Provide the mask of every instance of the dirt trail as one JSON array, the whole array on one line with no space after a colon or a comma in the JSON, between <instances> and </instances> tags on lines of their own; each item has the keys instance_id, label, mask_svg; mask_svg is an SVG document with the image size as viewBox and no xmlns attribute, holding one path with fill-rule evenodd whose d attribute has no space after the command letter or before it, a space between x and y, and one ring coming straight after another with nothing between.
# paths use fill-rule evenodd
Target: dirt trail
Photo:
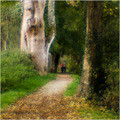
<instances>
[{"instance_id":1,"label":"dirt trail","mask_svg":"<svg viewBox=\"0 0 120 120\"><path fill-rule=\"evenodd\" d=\"M59 74L56 80L54 80L48 83L37 91L30 95L26 97L21 99L18 101L13 105L8 107L6 110L2 111L2 113L1 115L3 119L65 119L70 118L72 117L68 117L70 113L74 111L74 109L69 105L70 101L70 98L66 100L67 99L62 96L64 95L62 95L68 84L73 80L70 75L64 74Z\"/></svg>"},{"instance_id":2,"label":"dirt trail","mask_svg":"<svg viewBox=\"0 0 120 120\"><path fill-rule=\"evenodd\" d=\"M56 80L54 80L50 82L43 87L41 87L43 88L39 90L38 93L42 93L41 94L46 96L51 95L61 94L66 88L69 83L73 80L70 75L64 74L59 74Z\"/></svg>"}]
</instances>

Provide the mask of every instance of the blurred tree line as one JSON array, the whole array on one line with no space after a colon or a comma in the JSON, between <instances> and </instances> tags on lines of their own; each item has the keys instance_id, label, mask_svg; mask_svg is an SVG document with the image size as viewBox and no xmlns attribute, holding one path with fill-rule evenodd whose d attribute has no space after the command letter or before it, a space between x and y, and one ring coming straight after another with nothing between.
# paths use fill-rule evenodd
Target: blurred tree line
<instances>
[{"instance_id":1,"label":"blurred tree line","mask_svg":"<svg viewBox=\"0 0 120 120\"><path fill-rule=\"evenodd\" d=\"M9 1L10 2L6 1L1 1L1 33L2 33L1 37L1 41L2 49L0 50L4 50L14 48L19 48L20 44L20 35L21 25L22 15L23 7L22 9L22 4L21 2Z\"/></svg>"},{"instance_id":2,"label":"blurred tree line","mask_svg":"<svg viewBox=\"0 0 120 120\"><path fill-rule=\"evenodd\" d=\"M56 38L51 48L51 52L54 56L55 58L59 56L67 55L69 57L68 66L69 71L75 73L81 73L83 55L84 53L85 33L86 27L86 6L85 2L79 2L78 6L76 7L69 4L69 2L61 1L63 2L58 1L60 2L56 2ZM58 64L59 59L55 59L56 67L55 65L56 69Z\"/></svg>"}]
</instances>

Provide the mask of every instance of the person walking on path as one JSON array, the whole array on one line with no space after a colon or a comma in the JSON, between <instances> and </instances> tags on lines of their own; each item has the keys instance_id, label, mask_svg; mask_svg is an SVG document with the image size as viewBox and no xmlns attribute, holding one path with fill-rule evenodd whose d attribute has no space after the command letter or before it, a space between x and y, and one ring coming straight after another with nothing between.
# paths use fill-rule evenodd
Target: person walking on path
<instances>
[{"instance_id":1,"label":"person walking on path","mask_svg":"<svg viewBox=\"0 0 120 120\"><path fill-rule=\"evenodd\" d=\"M63 69L64 65L62 63L61 65L61 71L63 74Z\"/></svg>"}]
</instances>

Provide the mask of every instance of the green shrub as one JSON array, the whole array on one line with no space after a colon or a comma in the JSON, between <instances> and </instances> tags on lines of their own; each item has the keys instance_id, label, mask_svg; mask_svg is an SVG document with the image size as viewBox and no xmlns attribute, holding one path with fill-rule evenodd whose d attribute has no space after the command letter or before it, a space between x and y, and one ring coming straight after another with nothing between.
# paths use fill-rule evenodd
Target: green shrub
<instances>
[{"instance_id":1,"label":"green shrub","mask_svg":"<svg viewBox=\"0 0 120 120\"><path fill-rule=\"evenodd\" d=\"M19 50L12 50L10 51L2 51L1 56L1 91L3 92L10 89L12 86L13 88L15 84L20 82L26 78L34 75L37 73L34 68L34 64L32 62L30 58L31 57L30 54L27 54Z\"/></svg>"},{"instance_id":2,"label":"green shrub","mask_svg":"<svg viewBox=\"0 0 120 120\"><path fill-rule=\"evenodd\" d=\"M105 105L107 105L108 108L111 108L115 110L115 111L119 111L119 65L118 58L117 60L113 60L115 61L107 67L106 70L107 75L106 79L106 83L108 87L107 88L104 94L103 100Z\"/></svg>"},{"instance_id":3,"label":"green shrub","mask_svg":"<svg viewBox=\"0 0 120 120\"><path fill-rule=\"evenodd\" d=\"M80 74L82 73L82 61L78 60L77 60L74 58L70 57L68 63L68 68L70 73L77 74L75 73Z\"/></svg>"}]
</instances>

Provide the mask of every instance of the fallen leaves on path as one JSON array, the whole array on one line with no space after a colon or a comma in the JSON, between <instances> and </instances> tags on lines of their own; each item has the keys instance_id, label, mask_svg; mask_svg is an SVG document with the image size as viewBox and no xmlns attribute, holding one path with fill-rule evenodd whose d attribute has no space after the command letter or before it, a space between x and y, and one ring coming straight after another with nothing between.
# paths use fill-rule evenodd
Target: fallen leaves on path
<instances>
[{"instance_id":1,"label":"fallen leaves on path","mask_svg":"<svg viewBox=\"0 0 120 120\"><path fill-rule=\"evenodd\" d=\"M80 119L80 116L77 111L81 106L81 110L83 108L83 103L85 106L84 107L87 107L87 105L84 100L85 99L79 99L74 96L75 97L64 97L61 95L57 95L55 96L41 96L38 103L38 99L36 104L35 101L34 103L35 98L32 99L34 99L32 103L32 100L31 103L26 100L28 99L23 99L17 102L16 103L14 106L10 106L10 107L3 111L1 115L3 119Z\"/></svg>"},{"instance_id":2,"label":"fallen leaves on path","mask_svg":"<svg viewBox=\"0 0 120 120\"><path fill-rule=\"evenodd\" d=\"M67 85L68 84L72 81L72 79L70 75L58 75L57 79L47 84L42 88L36 92L24 98L22 98L14 104L3 110L2 109L1 117L2 115L2 119L79 119L84 118L77 112L80 108L82 110L83 108L88 106L88 104L86 104L84 99L77 98L76 96L70 97L66 97L62 95L63 92Z\"/></svg>"}]
</instances>

